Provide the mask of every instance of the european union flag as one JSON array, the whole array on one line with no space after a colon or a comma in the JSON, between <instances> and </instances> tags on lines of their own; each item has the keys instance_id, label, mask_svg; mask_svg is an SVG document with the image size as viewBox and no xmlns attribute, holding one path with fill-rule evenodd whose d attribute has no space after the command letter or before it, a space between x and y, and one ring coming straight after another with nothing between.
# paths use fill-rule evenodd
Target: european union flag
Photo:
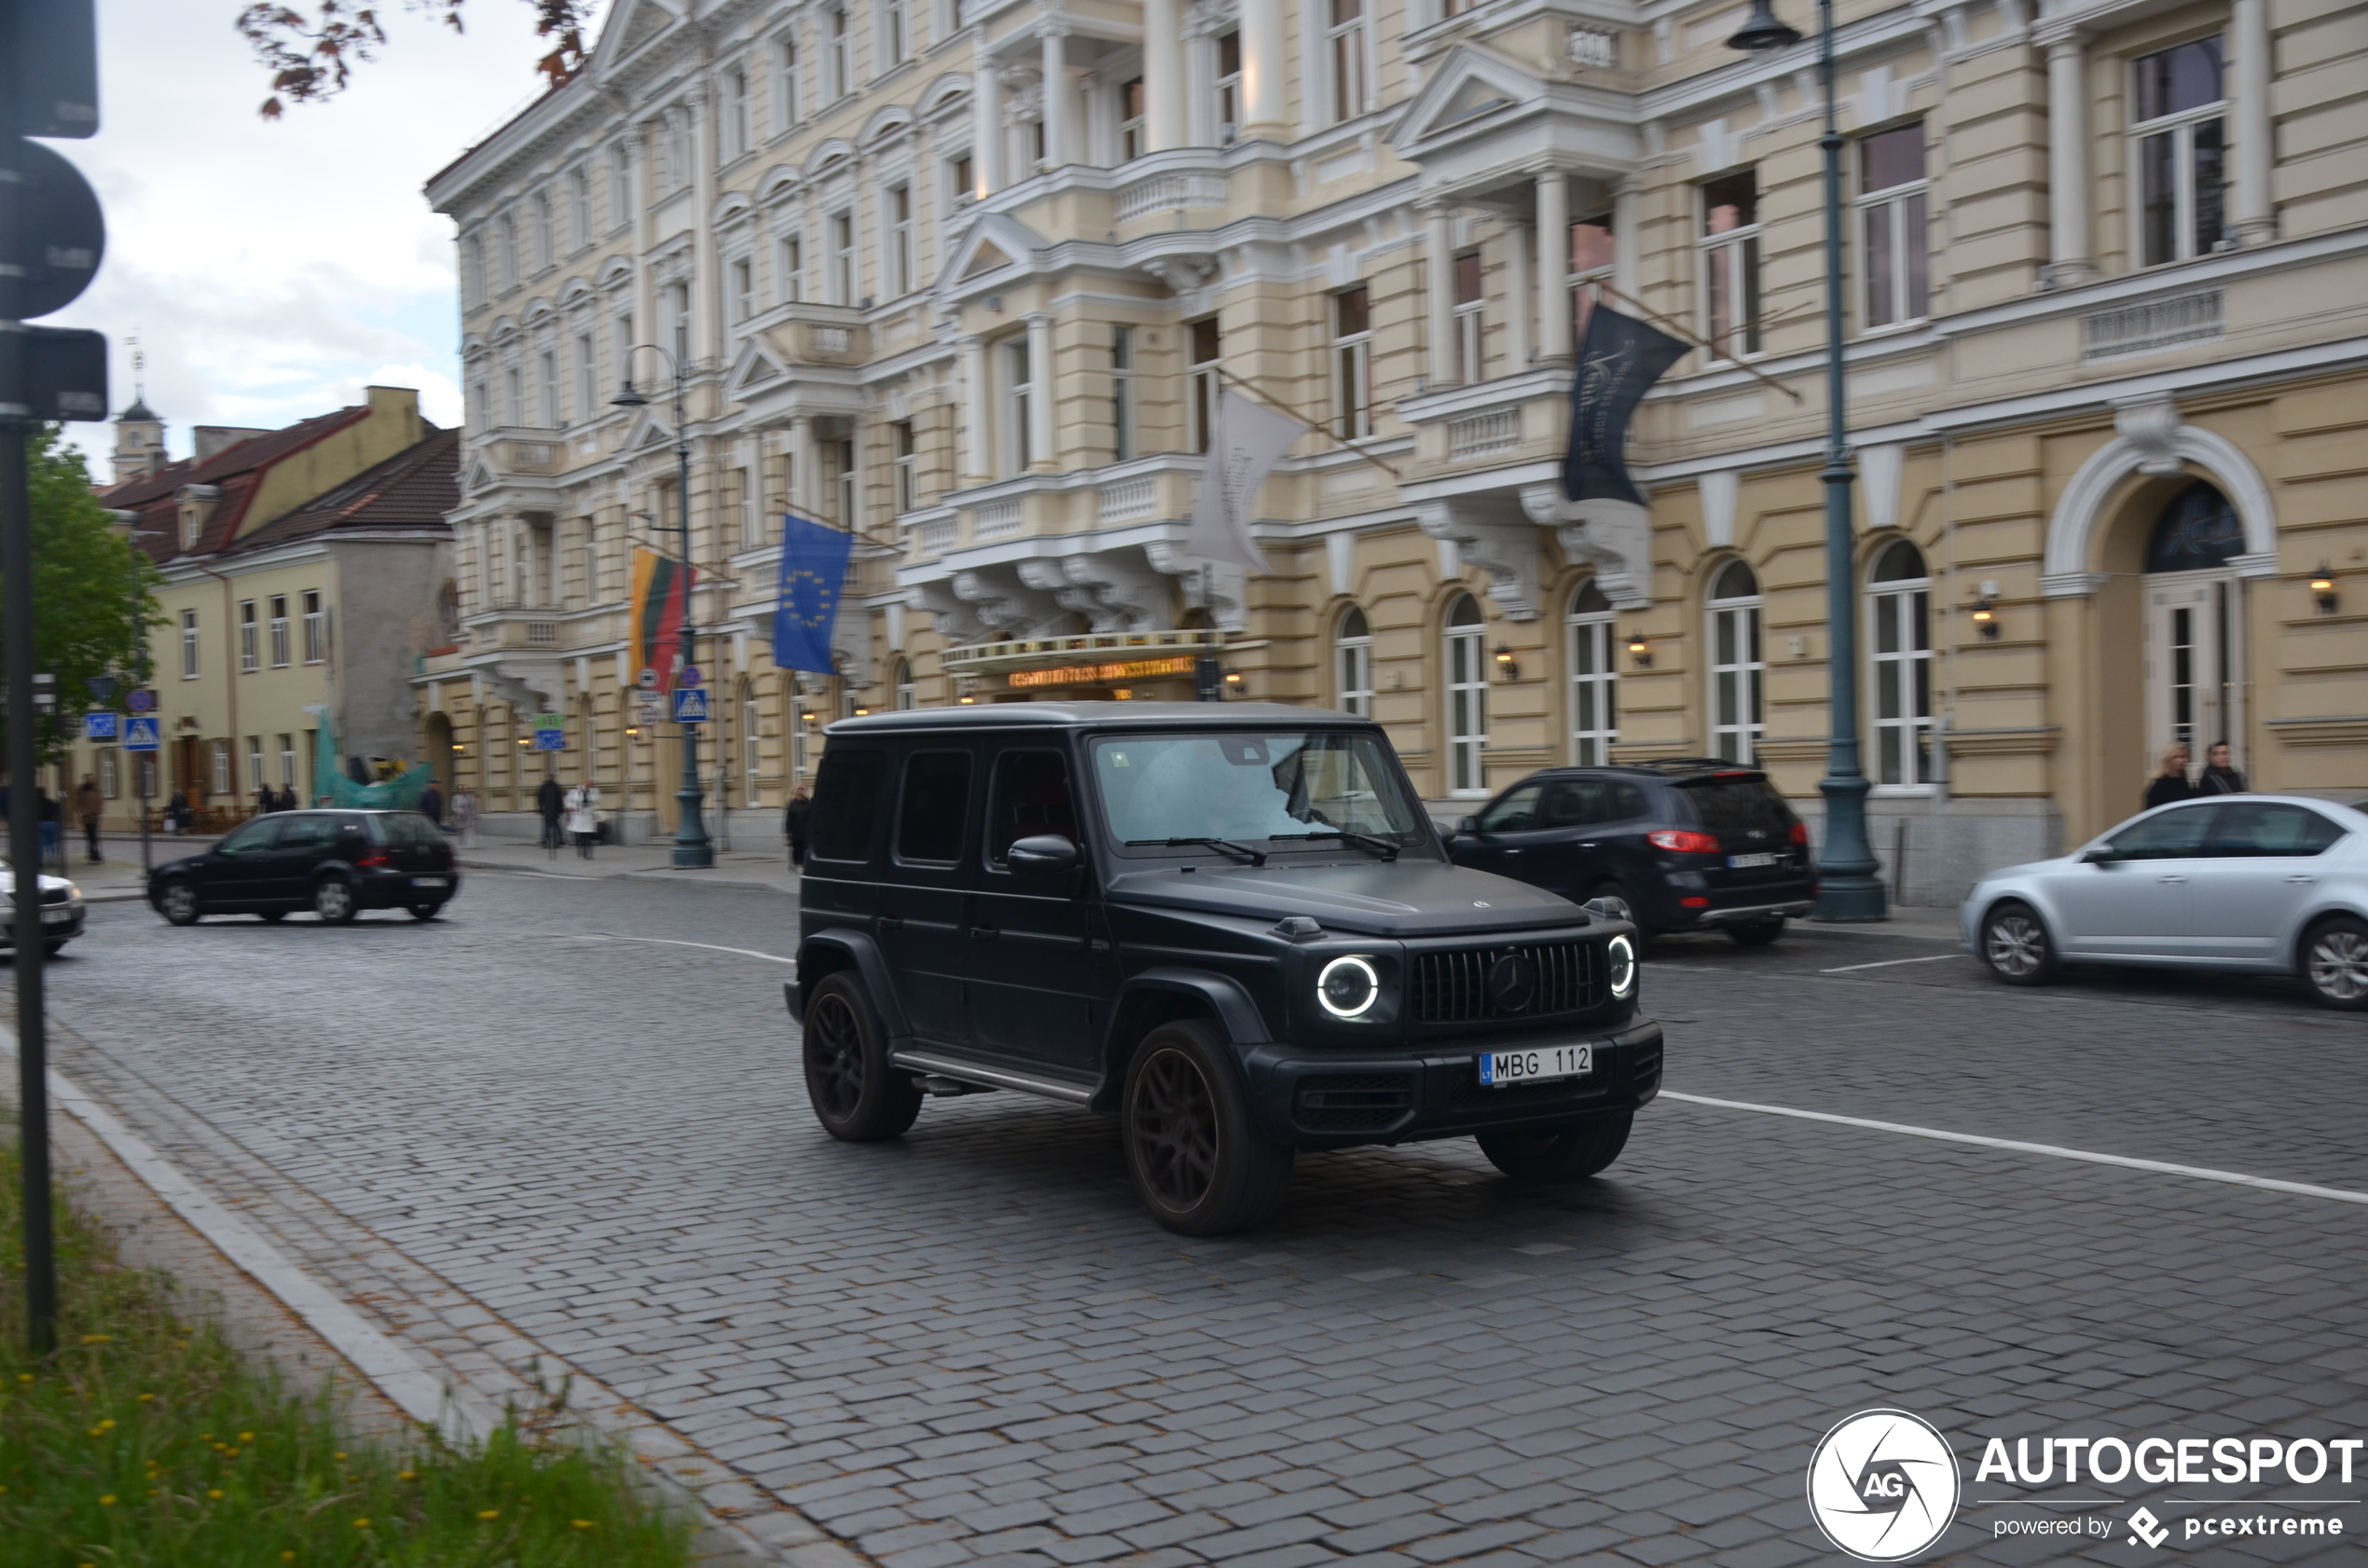
<instances>
[{"instance_id":1,"label":"european union flag","mask_svg":"<svg viewBox=\"0 0 2368 1568\"><path fill-rule=\"evenodd\" d=\"M831 650L833 629L854 537L848 532L784 514L774 628L774 661L780 669L831 674L835 669Z\"/></svg>"}]
</instances>

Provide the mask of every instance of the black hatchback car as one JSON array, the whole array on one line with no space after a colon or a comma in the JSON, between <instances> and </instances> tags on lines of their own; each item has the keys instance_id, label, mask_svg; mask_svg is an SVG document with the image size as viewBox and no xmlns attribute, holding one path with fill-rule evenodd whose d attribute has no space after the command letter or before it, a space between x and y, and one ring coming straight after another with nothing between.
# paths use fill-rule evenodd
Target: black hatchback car
<instances>
[{"instance_id":1,"label":"black hatchback car","mask_svg":"<svg viewBox=\"0 0 2368 1568\"><path fill-rule=\"evenodd\" d=\"M1807 830L1763 772L1716 759L1673 758L1626 765L1553 769L1524 777L1460 825L1451 851L1458 864L1514 877L1577 901L1612 898L1623 900L1647 934L1718 928L1745 946L1775 942L1788 918L1809 914L1817 890Z\"/></svg>"},{"instance_id":2,"label":"black hatchback car","mask_svg":"<svg viewBox=\"0 0 2368 1568\"><path fill-rule=\"evenodd\" d=\"M211 914L253 914L273 922L295 911L310 910L325 923L347 924L365 909L404 909L420 920L434 919L459 888L452 849L439 830L420 813L386 810L307 810L259 816L230 831L209 850L158 866L148 877L147 901L172 925L187 926Z\"/></svg>"},{"instance_id":3,"label":"black hatchback car","mask_svg":"<svg viewBox=\"0 0 2368 1568\"><path fill-rule=\"evenodd\" d=\"M1382 730L1367 720L1268 704L1031 703L888 713L833 723L814 797L802 888L797 978L787 987L813 1109L829 1134L850 1142L895 1137L913 1123L926 1096L1011 1090L1116 1115L1135 1187L1160 1224L1187 1234L1215 1234L1257 1224L1281 1203L1296 1151L1476 1135L1485 1156L1517 1180L1575 1180L1609 1165L1660 1082L1662 1030L1640 1012L1635 930L1624 918L1452 864Z\"/></svg>"}]
</instances>

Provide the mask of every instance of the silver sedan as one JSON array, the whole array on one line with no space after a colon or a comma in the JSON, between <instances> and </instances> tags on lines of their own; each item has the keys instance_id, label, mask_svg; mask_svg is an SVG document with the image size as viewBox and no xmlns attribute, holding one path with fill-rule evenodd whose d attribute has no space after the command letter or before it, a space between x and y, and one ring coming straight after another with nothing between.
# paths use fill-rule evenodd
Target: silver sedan
<instances>
[{"instance_id":1,"label":"silver sedan","mask_svg":"<svg viewBox=\"0 0 2368 1568\"><path fill-rule=\"evenodd\" d=\"M2182 802L2134 817L2069 856L1995 871L1976 887L1960 912L1965 944L2000 979L2015 984L2044 984L2067 962L2298 974L2327 1006L2368 1009L2368 809L2298 796L2246 795Z\"/></svg>"}]
</instances>

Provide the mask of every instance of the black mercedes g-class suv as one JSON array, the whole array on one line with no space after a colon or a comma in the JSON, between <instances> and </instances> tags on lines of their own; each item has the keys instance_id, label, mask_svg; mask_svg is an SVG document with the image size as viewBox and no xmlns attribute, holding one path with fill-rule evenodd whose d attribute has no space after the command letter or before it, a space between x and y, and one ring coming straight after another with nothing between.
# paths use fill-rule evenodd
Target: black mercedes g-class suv
<instances>
[{"instance_id":1,"label":"black mercedes g-class suv","mask_svg":"<svg viewBox=\"0 0 2368 1568\"><path fill-rule=\"evenodd\" d=\"M1161 1224L1186 1234L1218 1233L1259 1224L1281 1204L1296 1151L1474 1135L1487 1158L1517 1180L1575 1180L1608 1166L1660 1083L1662 1030L1641 1013L1636 931L1613 904L1583 908L1525 884L1453 865L1380 727L1346 715L1268 704L1033 703L887 713L832 723L809 825L796 980L787 986L812 1104L826 1131L850 1142L895 1137L913 1124L925 1095L1017 1090L1116 1115L1136 1190Z\"/></svg>"}]
</instances>

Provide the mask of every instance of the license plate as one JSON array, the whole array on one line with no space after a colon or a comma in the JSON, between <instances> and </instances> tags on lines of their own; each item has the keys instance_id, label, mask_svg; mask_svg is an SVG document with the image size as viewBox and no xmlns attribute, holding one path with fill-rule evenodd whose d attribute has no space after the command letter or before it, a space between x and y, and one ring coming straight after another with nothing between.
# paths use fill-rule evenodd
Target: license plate
<instances>
[{"instance_id":1,"label":"license plate","mask_svg":"<svg viewBox=\"0 0 2368 1568\"><path fill-rule=\"evenodd\" d=\"M447 878L440 877L415 877L411 878L411 886L423 888L442 888L447 886Z\"/></svg>"},{"instance_id":2,"label":"license plate","mask_svg":"<svg viewBox=\"0 0 2368 1568\"><path fill-rule=\"evenodd\" d=\"M1591 1045L1579 1044L1552 1046L1528 1050L1481 1053L1477 1060L1480 1081L1484 1086L1500 1087L1511 1084L1568 1079L1587 1075L1591 1069Z\"/></svg>"},{"instance_id":3,"label":"license plate","mask_svg":"<svg viewBox=\"0 0 2368 1568\"><path fill-rule=\"evenodd\" d=\"M1739 869L1764 867L1783 863L1787 857L1777 851L1728 856L1728 863L1730 868Z\"/></svg>"},{"instance_id":4,"label":"license plate","mask_svg":"<svg viewBox=\"0 0 2368 1568\"><path fill-rule=\"evenodd\" d=\"M48 923L60 923L70 922L75 916L75 912L69 907L52 907L43 911L43 920Z\"/></svg>"}]
</instances>

